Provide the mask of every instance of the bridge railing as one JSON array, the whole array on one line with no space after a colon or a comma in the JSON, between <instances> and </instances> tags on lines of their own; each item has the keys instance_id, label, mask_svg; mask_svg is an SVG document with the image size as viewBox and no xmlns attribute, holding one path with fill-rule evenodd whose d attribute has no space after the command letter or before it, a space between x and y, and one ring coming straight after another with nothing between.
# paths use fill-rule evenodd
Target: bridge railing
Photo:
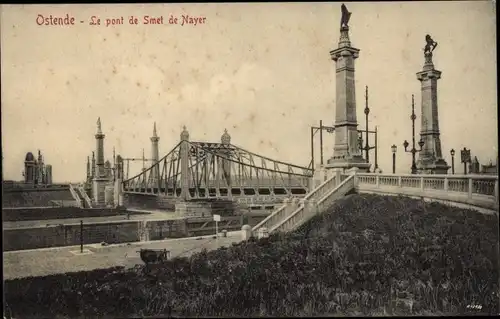
<instances>
[{"instance_id":1,"label":"bridge railing","mask_svg":"<svg viewBox=\"0 0 500 319\"><path fill-rule=\"evenodd\" d=\"M267 177L261 178L245 176L231 175L231 181L231 188L257 188L280 187L308 187L309 178L302 178L298 177L279 179L281 178L275 178L275 179ZM157 182L148 180L139 182L132 185L126 185L124 189L145 188L157 188ZM224 188L228 187L227 182L223 180L218 181L214 180L203 181L200 188L208 187L209 188L217 188L221 187ZM162 188L169 187L171 188L175 186L180 187L180 181L170 181L160 183ZM189 182L189 187L196 187L196 185L191 179Z\"/></svg>"},{"instance_id":2,"label":"bridge railing","mask_svg":"<svg viewBox=\"0 0 500 319\"><path fill-rule=\"evenodd\" d=\"M282 220L270 229L270 232L278 231L287 232L295 230L312 217L318 213L324 212L332 205L334 201L339 199L344 196L355 187L355 175L345 176L344 174L344 179L338 186L330 188L327 192L321 192L322 196L318 200L312 197L308 199L304 198L301 202L299 207L292 213L289 216Z\"/></svg>"},{"instance_id":3,"label":"bridge railing","mask_svg":"<svg viewBox=\"0 0 500 319\"><path fill-rule=\"evenodd\" d=\"M257 225L252 229L255 231L262 227L267 227L265 228L272 229L276 225L282 221L297 208L299 200L297 197L293 199L287 199L284 201L284 205L279 208ZM337 181L337 176L333 175L328 179L311 192L304 198L307 200L318 200L322 198L325 194L331 191L335 188Z\"/></svg>"},{"instance_id":4,"label":"bridge railing","mask_svg":"<svg viewBox=\"0 0 500 319\"><path fill-rule=\"evenodd\" d=\"M498 176L472 175L395 175L367 173L357 173L357 185L360 190L367 189L400 189L404 189L422 194L423 195L430 194L430 197L445 197L445 193L449 196L459 196L466 199L479 199L490 200L498 205ZM441 194L441 196L436 195Z\"/></svg>"}]
</instances>

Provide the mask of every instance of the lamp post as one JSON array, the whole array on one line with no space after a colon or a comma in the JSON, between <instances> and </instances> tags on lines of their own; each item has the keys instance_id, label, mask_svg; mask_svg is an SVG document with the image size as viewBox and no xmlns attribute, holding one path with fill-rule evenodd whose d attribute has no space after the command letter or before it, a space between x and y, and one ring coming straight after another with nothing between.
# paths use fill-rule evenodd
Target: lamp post
<instances>
[{"instance_id":1,"label":"lamp post","mask_svg":"<svg viewBox=\"0 0 500 319\"><path fill-rule=\"evenodd\" d=\"M450 150L450 151L452 163L451 167L452 171L452 174L455 174L454 163L455 150L453 149Z\"/></svg>"},{"instance_id":2,"label":"lamp post","mask_svg":"<svg viewBox=\"0 0 500 319\"><path fill-rule=\"evenodd\" d=\"M314 138L315 134L319 131L320 137L320 164L323 165L323 130L327 130L328 133L333 133L334 131L334 127L330 127L322 125L322 120L320 120L320 125L319 127L313 126L311 127L311 131L310 135L311 139L311 168L314 172Z\"/></svg>"},{"instance_id":3,"label":"lamp post","mask_svg":"<svg viewBox=\"0 0 500 319\"><path fill-rule=\"evenodd\" d=\"M370 148L369 143L369 138L368 129L369 131L368 124L368 119L370 111L370 109L368 106L368 86L366 86L365 89L365 106L364 110L365 118L365 144L364 148L365 152L366 162L369 163L369 152Z\"/></svg>"},{"instance_id":4,"label":"lamp post","mask_svg":"<svg viewBox=\"0 0 500 319\"><path fill-rule=\"evenodd\" d=\"M393 174L395 174L395 170L396 164L395 166L396 160L396 158L397 146L393 144L391 147L392 155L392 170Z\"/></svg>"},{"instance_id":5,"label":"lamp post","mask_svg":"<svg viewBox=\"0 0 500 319\"><path fill-rule=\"evenodd\" d=\"M406 139L403 144L406 153L407 152L408 152L412 154L412 160L411 173L416 175L417 171L416 160L415 155L416 153L422 151L422 148L424 144L424 142L421 138L417 145L421 148L417 150L415 147L415 124L416 116L414 110L414 96L412 93L412 113L410 118L412 121L412 148L409 150L407 150L409 144Z\"/></svg>"},{"instance_id":6,"label":"lamp post","mask_svg":"<svg viewBox=\"0 0 500 319\"><path fill-rule=\"evenodd\" d=\"M377 151L378 147L377 128L376 126L375 131L369 130L365 128L365 130L357 130L359 134L358 139L358 145L360 150L365 151L368 155L370 150L375 149L375 169L378 169L378 156ZM311 126L310 130L311 146L311 162L309 166L314 172L314 162L315 161L314 154L315 147L314 146L314 137L319 131L320 137L320 163L322 166L324 161L323 156L323 130L326 130L326 132L331 134L335 132L335 126L324 126L321 119L319 126ZM369 146L367 141L364 148L363 145L363 141L362 134L365 133L367 137L369 133L375 135L375 146Z\"/></svg>"},{"instance_id":7,"label":"lamp post","mask_svg":"<svg viewBox=\"0 0 500 319\"><path fill-rule=\"evenodd\" d=\"M463 150L461 150L461 161L464 165L464 175L467 175L467 163L469 163L471 162L470 153L470 149L466 149L465 146Z\"/></svg>"},{"instance_id":8,"label":"lamp post","mask_svg":"<svg viewBox=\"0 0 500 319\"><path fill-rule=\"evenodd\" d=\"M377 146L377 127L374 132L369 130L368 121L370 110L368 103L368 86L365 86L365 106L364 110L365 118L365 131L364 129L365 137L365 144L363 147L363 139L362 135L363 131L358 129L360 135L358 139L359 145L360 150L365 151L365 159L368 164L370 162L369 151L375 148L375 164L374 171L378 169ZM369 133L375 133L375 145L370 147L369 143Z\"/></svg>"}]
</instances>

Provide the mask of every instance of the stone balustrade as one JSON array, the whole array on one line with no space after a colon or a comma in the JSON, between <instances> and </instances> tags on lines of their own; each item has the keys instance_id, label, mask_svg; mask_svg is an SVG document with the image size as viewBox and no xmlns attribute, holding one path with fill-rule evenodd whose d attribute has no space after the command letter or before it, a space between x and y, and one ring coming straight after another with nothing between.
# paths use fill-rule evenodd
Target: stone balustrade
<instances>
[{"instance_id":1,"label":"stone balustrade","mask_svg":"<svg viewBox=\"0 0 500 319\"><path fill-rule=\"evenodd\" d=\"M360 173L356 171L346 174L335 171L333 175L301 199L296 198L285 200L284 204L260 223L254 227L252 231L257 232L261 229L266 229L271 233L277 231L286 232L295 230L316 214L327 210L335 201L344 196L350 191L354 189L361 192L412 196L449 202L462 203L491 210L498 210L498 176L470 175L463 176L457 175L395 175L368 173Z\"/></svg>"},{"instance_id":2,"label":"stone balustrade","mask_svg":"<svg viewBox=\"0 0 500 319\"><path fill-rule=\"evenodd\" d=\"M357 176L356 186L359 192L373 192L391 194L399 194L413 196L417 196L446 201L463 203L490 209L498 209L498 176L472 175L397 175L366 173L358 173Z\"/></svg>"}]
</instances>

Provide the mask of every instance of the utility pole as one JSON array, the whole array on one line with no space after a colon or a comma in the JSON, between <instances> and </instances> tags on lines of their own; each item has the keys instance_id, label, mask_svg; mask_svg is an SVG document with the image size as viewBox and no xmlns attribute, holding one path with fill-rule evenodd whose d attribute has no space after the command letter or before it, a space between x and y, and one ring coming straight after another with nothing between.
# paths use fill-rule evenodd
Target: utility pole
<instances>
[{"instance_id":1,"label":"utility pole","mask_svg":"<svg viewBox=\"0 0 500 319\"><path fill-rule=\"evenodd\" d=\"M81 220L80 225L80 243L81 253L83 253L83 220Z\"/></svg>"},{"instance_id":2,"label":"utility pole","mask_svg":"<svg viewBox=\"0 0 500 319\"><path fill-rule=\"evenodd\" d=\"M366 163L370 163L369 151L375 148L375 164L374 171L378 168L377 147L377 130L373 131L369 131L369 116L370 110L368 102L368 86L365 87L365 107L364 111L365 117L365 131L364 129L365 137L365 144L363 147L363 131L358 129L359 135L358 140L360 150L365 151L365 157ZM369 146L369 133L375 133L375 146Z\"/></svg>"},{"instance_id":3,"label":"utility pole","mask_svg":"<svg viewBox=\"0 0 500 319\"><path fill-rule=\"evenodd\" d=\"M415 147L415 124L416 116L414 110L414 96L412 93L412 113L410 117L410 118L412 122L412 148L408 151L407 148L410 144L405 140L403 144L404 148L405 148L405 152L409 152L412 154L412 159L411 174L416 174L417 172L416 159L416 153L422 151L422 148L424 144L424 142L421 138L417 145L421 148L417 150Z\"/></svg>"}]
</instances>

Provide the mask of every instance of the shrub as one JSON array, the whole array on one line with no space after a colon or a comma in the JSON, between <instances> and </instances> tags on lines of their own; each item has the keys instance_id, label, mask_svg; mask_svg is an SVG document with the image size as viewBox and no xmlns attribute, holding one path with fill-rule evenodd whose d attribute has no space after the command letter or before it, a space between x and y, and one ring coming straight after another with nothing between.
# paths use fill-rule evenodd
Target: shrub
<instances>
[{"instance_id":1,"label":"shrub","mask_svg":"<svg viewBox=\"0 0 500 319\"><path fill-rule=\"evenodd\" d=\"M7 281L5 285L6 300L14 317L97 316L234 316L302 316L342 314L351 315L429 313L466 314L468 304L481 304L483 312L489 314L498 313L498 218L473 211L453 208L439 204L399 197L387 197L371 195L353 195L337 202L325 214L317 215L295 232L287 234L274 234L267 239L246 242L226 248L213 251L203 251L188 258L175 258L145 273L143 265L131 270L117 268Z\"/></svg>"}]
</instances>

